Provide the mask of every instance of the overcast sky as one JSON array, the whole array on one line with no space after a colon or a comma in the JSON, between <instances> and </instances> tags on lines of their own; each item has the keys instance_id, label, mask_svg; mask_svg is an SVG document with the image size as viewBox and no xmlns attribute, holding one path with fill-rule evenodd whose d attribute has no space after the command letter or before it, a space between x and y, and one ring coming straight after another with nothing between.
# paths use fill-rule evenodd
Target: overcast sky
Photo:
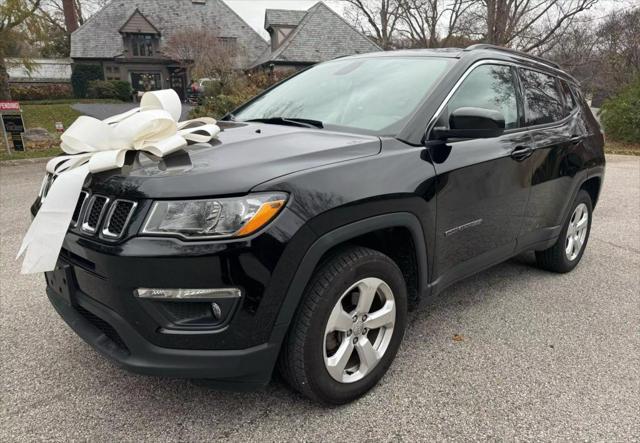
<instances>
[{"instance_id":1,"label":"overcast sky","mask_svg":"<svg viewBox=\"0 0 640 443\"><path fill-rule=\"evenodd\" d=\"M268 39L268 34L264 29L264 17L265 9L291 9L306 10L315 4L319 0L224 0L230 6L250 25L255 29L266 39ZM599 6L593 11L598 15L602 15L615 9L623 9L631 6L637 4L638 0L600 0ZM343 2L338 0L325 0L325 2L337 12L342 14L344 10Z\"/></svg>"}]
</instances>

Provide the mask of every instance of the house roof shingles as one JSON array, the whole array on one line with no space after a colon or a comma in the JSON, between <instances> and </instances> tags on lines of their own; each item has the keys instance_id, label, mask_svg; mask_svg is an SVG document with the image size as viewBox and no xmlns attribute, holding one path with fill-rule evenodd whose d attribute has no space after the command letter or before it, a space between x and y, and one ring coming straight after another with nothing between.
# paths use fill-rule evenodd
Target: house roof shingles
<instances>
[{"instance_id":1,"label":"house roof shingles","mask_svg":"<svg viewBox=\"0 0 640 443\"><path fill-rule=\"evenodd\" d=\"M246 49L246 65L257 59L268 47L268 43L227 5L221 0L208 0L204 3L195 3L191 0L113 0L71 35L71 57L75 59L82 58L107 59L121 56L124 50L122 37L119 31L136 9L160 31L162 40L166 40L172 33L178 30L203 27L216 29L221 37L236 37L239 45Z\"/></svg>"},{"instance_id":2,"label":"house roof shingles","mask_svg":"<svg viewBox=\"0 0 640 443\"><path fill-rule=\"evenodd\" d=\"M282 45L273 52L266 52L253 66L257 66L273 62L311 64L333 59L342 56L381 51L381 48L355 29L334 11L323 3L319 2L309 9L297 27Z\"/></svg>"},{"instance_id":3,"label":"house roof shingles","mask_svg":"<svg viewBox=\"0 0 640 443\"><path fill-rule=\"evenodd\" d=\"M272 26L283 26L294 27L298 25L307 13L307 11L299 10L266 9L265 14L265 23L264 27L267 31Z\"/></svg>"}]
</instances>

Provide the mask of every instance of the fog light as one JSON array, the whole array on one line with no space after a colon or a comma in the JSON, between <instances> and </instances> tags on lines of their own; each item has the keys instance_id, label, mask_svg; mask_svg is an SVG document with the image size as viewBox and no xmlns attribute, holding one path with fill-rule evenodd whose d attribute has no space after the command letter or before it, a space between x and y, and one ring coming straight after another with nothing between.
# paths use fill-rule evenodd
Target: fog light
<instances>
[{"instance_id":1,"label":"fog light","mask_svg":"<svg viewBox=\"0 0 640 443\"><path fill-rule=\"evenodd\" d=\"M134 291L134 295L139 298L161 300L201 301L210 301L222 299L236 299L241 297L241 290L238 288L222 288L200 289L174 289L152 288L139 288Z\"/></svg>"},{"instance_id":2,"label":"fog light","mask_svg":"<svg viewBox=\"0 0 640 443\"><path fill-rule=\"evenodd\" d=\"M218 303L214 302L211 305L212 313L214 318L218 321L222 319L223 315L222 309Z\"/></svg>"}]
</instances>

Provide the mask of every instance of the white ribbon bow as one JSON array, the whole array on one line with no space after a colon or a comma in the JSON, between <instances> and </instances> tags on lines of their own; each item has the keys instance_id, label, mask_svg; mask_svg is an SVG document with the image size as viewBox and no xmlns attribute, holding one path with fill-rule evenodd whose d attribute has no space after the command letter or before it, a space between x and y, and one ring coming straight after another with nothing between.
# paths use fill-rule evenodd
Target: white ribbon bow
<instances>
[{"instance_id":1,"label":"white ribbon bow","mask_svg":"<svg viewBox=\"0 0 640 443\"><path fill-rule=\"evenodd\" d=\"M56 157L49 161L45 169L56 177L49 189L47 195L22 242L18 257L25 253L22 269L23 274L53 271L67 231L69 226L86 177L91 174L123 167L126 153L131 150L146 151L158 157L162 157L184 148L189 142L200 143L209 141L221 131L213 118L201 118L178 123L182 110L179 97L173 89L145 93L141 100L140 107L101 121L92 117L80 116L61 136L61 148L67 155Z\"/></svg>"}]
</instances>

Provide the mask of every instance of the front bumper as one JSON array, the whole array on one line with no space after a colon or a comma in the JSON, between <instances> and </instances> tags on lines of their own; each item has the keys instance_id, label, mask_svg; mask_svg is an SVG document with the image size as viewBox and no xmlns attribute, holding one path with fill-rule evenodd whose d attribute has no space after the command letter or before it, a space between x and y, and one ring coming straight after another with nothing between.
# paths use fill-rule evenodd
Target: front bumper
<instances>
[{"instance_id":1,"label":"front bumper","mask_svg":"<svg viewBox=\"0 0 640 443\"><path fill-rule=\"evenodd\" d=\"M278 227L269 229L253 238L230 242L208 242L190 243L168 238L133 237L116 244L109 244L70 232L65 238L57 270L46 274L48 297L55 308L72 329L94 348L126 369L143 374L188 378L205 378L229 386L253 387L268 383L288 324L277 320L290 282L304 253L315 237L307 227L302 227L299 218L285 209L279 219ZM241 289L242 295L224 322L214 327L164 321L164 316L155 314L167 307L161 302L134 297L134 290L141 287L162 288L211 288L234 287ZM182 302L173 304L189 308Z\"/></svg>"},{"instance_id":2,"label":"front bumper","mask_svg":"<svg viewBox=\"0 0 640 443\"><path fill-rule=\"evenodd\" d=\"M130 371L148 375L188 378L202 378L214 380L225 386L236 387L244 389L265 386L269 381L278 353L279 344L269 343L242 350L205 350L175 349L159 347L146 340L118 314L79 292L72 293L69 299L57 293L50 286L47 290L48 298L58 313L79 336L100 353Z\"/></svg>"}]
</instances>

